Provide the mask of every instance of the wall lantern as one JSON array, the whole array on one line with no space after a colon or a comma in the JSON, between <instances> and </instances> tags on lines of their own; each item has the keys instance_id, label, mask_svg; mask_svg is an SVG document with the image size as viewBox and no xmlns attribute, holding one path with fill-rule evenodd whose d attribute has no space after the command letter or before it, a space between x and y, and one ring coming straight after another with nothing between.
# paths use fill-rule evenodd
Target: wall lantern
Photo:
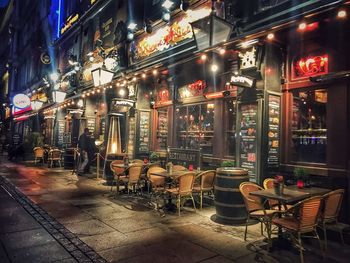
<instances>
[{"instance_id":1,"label":"wall lantern","mask_svg":"<svg viewBox=\"0 0 350 263\"><path fill-rule=\"evenodd\" d=\"M32 102L31 100L31 105L32 109L37 111L38 110L42 108L43 104L43 102L39 100L33 100Z\"/></svg>"},{"instance_id":2,"label":"wall lantern","mask_svg":"<svg viewBox=\"0 0 350 263\"><path fill-rule=\"evenodd\" d=\"M114 72L107 70L104 64L103 63L102 67L96 69L91 71L92 76L94 85L96 87L109 83L112 81L114 74Z\"/></svg>"},{"instance_id":3,"label":"wall lantern","mask_svg":"<svg viewBox=\"0 0 350 263\"><path fill-rule=\"evenodd\" d=\"M229 38L231 34L233 27L230 23L220 17L216 15L215 2L214 0L212 2L212 6L210 15L208 16L192 22L191 25L193 33L196 43L198 50L203 50L208 48L220 44L218 43L226 42Z\"/></svg>"},{"instance_id":4,"label":"wall lantern","mask_svg":"<svg viewBox=\"0 0 350 263\"><path fill-rule=\"evenodd\" d=\"M62 103L64 100L66 96L66 93L62 91L56 90L55 89L52 93L52 98L55 103Z\"/></svg>"}]
</instances>

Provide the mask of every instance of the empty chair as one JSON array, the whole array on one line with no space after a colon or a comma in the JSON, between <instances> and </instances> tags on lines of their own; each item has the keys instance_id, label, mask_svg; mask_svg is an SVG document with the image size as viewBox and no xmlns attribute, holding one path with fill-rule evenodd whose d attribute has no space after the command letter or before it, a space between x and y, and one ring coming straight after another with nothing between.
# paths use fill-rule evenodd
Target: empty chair
<instances>
[{"instance_id":1,"label":"empty chair","mask_svg":"<svg viewBox=\"0 0 350 263\"><path fill-rule=\"evenodd\" d=\"M134 159L130 161L132 162L131 163L135 164L136 163L142 164L145 162L143 160L139 159Z\"/></svg>"},{"instance_id":2,"label":"empty chair","mask_svg":"<svg viewBox=\"0 0 350 263\"><path fill-rule=\"evenodd\" d=\"M269 244L270 246L271 242L271 222L272 216L278 211L274 210L268 210L264 208L264 205L260 198L249 194L252 192L264 189L258 185L254 183L248 182L241 183L239 188L242 195L246 207L247 213L247 219L246 223L245 228L244 240L246 240L247 230L250 219L253 218L257 219L261 224L261 234L263 234L263 225L266 225L267 236Z\"/></svg>"},{"instance_id":3,"label":"empty chair","mask_svg":"<svg viewBox=\"0 0 350 263\"><path fill-rule=\"evenodd\" d=\"M152 188L152 191L156 191L160 186L160 188L164 188L165 186L165 177L152 174L152 173L161 172L165 171L166 170L158 166L153 166L149 168L147 172L148 188L148 193L150 192L150 188Z\"/></svg>"},{"instance_id":4,"label":"empty chair","mask_svg":"<svg viewBox=\"0 0 350 263\"><path fill-rule=\"evenodd\" d=\"M56 162L57 162L61 168L61 162L62 154L61 150L57 149L53 149L49 151L48 158L48 163L49 167L52 167L55 161Z\"/></svg>"},{"instance_id":5,"label":"empty chair","mask_svg":"<svg viewBox=\"0 0 350 263\"><path fill-rule=\"evenodd\" d=\"M195 177L195 173L193 172L188 172L181 175L177 178L178 182L178 187L170 189L166 189L166 192L170 194L171 195L176 197L176 203L178 211L179 216L180 216L181 204L182 200L191 199L193 204L194 210L196 210L194 199L192 194Z\"/></svg>"},{"instance_id":6,"label":"empty chair","mask_svg":"<svg viewBox=\"0 0 350 263\"><path fill-rule=\"evenodd\" d=\"M343 229L338 222L338 217L341 206L344 193L344 189L339 189L326 194L323 197L323 208L321 211L319 221L319 225L323 230L324 234L325 246L325 251L327 248L327 236L326 225L328 225L332 224L338 231L340 235L342 243L344 246Z\"/></svg>"},{"instance_id":7,"label":"empty chair","mask_svg":"<svg viewBox=\"0 0 350 263\"><path fill-rule=\"evenodd\" d=\"M34 151L35 163L36 165L37 161L41 160L44 164L44 149L41 147L36 147L32 150Z\"/></svg>"},{"instance_id":8,"label":"empty chair","mask_svg":"<svg viewBox=\"0 0 350 263\"><path fill-rule=\"evenodd\" d=\"M111 185L111 190L109 191L113 191L113 187L115 183L116 185L117 190L117 194L119 194L119 177L124 175L125 171L125 168L122 168L115 165L121 164L122 166L124 163L124 161L122 160L115 160L110 163L110 168L113 173L113 177Z\"/></svg>"},{"instance_id":9,"label":"empty chair","mask_svg":"<svg viewBox=\"0 0 350 263\"><path fill-rule=\"evenodd\" d=\"M127 188L128 194L131 186L134 192L137 186L138 187L141 189L140 186L140 179L142 171L142 164L136 164L138 163L128 166L130 167L126 170L126 174L128 174L124 176L120 176L119 179Z\"/></svg>"},{"instance_id":10,"label":"empty chair","mask_svg":"<svg viewBox=\"0 0 350 263\"><path fill-rule=\"evenodd\" d=\"M202 209L203 203L203 197L204 193L212 193L213 189L215 176L216 174L215 170L207 170L209 171L205 171L197 175L196 178L199 178L199 185L195 185L193 188L193 190L195 193L199 193L200 199L200 209Z\"/></svg>"},{"instance_id":11,"label":"empty chair","mask_svg":"<svg viewBox=\"0 0 350 263\"><path fill-rule=\"evenodd\" d=\"M319 241L321 249L322 251L322 246L316 229L320 210L321 206L322 196L314 196L316 197L309 198L302 201L293 206L285 212L285 216L278 218L273 218L272 223L279 227L283 228L288 233L289 233L292 239L296 243L299 248L300 259L302 263L304 262L303 257L303 251L304 249L302 245L301 237L303 234L307 234L312 233Z\"/></svg>"}]
</instances>

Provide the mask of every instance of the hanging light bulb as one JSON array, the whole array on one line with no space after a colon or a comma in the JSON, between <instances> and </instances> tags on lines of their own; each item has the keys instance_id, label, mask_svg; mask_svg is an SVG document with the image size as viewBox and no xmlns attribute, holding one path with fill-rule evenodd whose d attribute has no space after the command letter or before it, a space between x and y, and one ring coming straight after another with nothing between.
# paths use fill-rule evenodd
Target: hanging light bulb
<instances>
[{"instance_id":1,"label":"hanging light bulb","mask_svg":"<svg viewBox=\"0 0 350 263\"><path fill-rule=\"evenodd\" d=\"M169 22L171 17L170 13L168 12L164 12L162 16L163 21L165 22Z\"/></svg>"},{"instance_id":2,"label":"hanging light bulb","mask_svg":"<svg viewBox=\"0 0 350 263\"><path fill-rule=\"evenodd\" d=\"M146 74L144 73L143 72L141 76L144 80L146 78Z\"/></svg>"},{"instance_id":3,"label":"hanging light bulb","mask_svg":"<svg viewBox=\"0 0 350 263\"><path fill-rule=\"evenodd\" d=\"M269 33L267 36L268 41L269 40L273 40L274 38L274 34L273 33Z\"/></svg>"},{"instance_id":4,"label":"hanging light bulb","mask_svg":"<svg viewBox=\"0 0 350 263\"><path fill-rule=\"evenodd\" d=\"M155 68L152 72L152 73L155 77L158 73L158 72Z\"/></svg>"}]
</instances>

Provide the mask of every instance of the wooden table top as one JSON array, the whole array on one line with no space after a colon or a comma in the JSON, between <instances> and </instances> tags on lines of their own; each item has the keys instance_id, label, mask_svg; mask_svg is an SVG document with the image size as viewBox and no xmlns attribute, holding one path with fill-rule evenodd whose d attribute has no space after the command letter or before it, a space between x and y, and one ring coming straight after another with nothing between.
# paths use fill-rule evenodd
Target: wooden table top
<instances>
[{"instance_id":1,"label":"wooden table top","mask_svg":"<svg viewBox=\"0 0 350 263\"><path fill-rule=\"evenodd\" d=\"M166 172L168 171L163 171L161 172L154 172L150 174L154 175L161 176L169 178L170 177L175 178L189 172L192 172L190 171L174 171L171 173ZM202 171L196 172L198 171L191 171L194 172L196 174L200 173Z\"/></svg>"},{"instance_id":2,"label":"wooden table top","mask_svg":"<svg viewBox=\"0 0 350 263\"><path fill-rule=\"evenodd\" d=\"M319 195L323 195L331 191L331 190L328 189L315 187L305 188L300 189L295 186L285 186L284 189L283 194L279 195L276 194L273 188L269 189L267 189L251 192L250 195L266 198L276 200L280 202L281 203L286 203L284 204L293 203L314 196Z\"/></svg>"},{"instance_id":3,"label":"wooden table top","mask_svg":"<svg viewBox=\"0 0 350 263\"><path fill-rule=\"evenodd\" d=\"M133 162L129 163L128 165L122 164L124 163L117 164L113 164L113 166L120 168L126 169L130 167L131 165L138 164L142 164L140 163L131 163ZM144 167L150 166L151 165L156 163L146 163L148 164L142 163L143 168Z\"/></svg>"}]
</instances>

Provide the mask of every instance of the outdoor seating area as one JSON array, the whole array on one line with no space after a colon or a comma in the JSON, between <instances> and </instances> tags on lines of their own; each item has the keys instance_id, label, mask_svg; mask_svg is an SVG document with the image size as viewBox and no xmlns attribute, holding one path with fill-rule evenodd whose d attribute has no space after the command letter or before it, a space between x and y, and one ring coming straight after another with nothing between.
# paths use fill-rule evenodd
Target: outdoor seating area
<instances>
[{"instance_id":1,"label":"outdoor seating area","mask_svg":"<svg viewBox=\"0 0 350 263\"><path fill-rule=\"evenodd\" d=\"M63 156L63 151L57 148L58 147L54 147L47 145L42 146L44 147L36 147L33 149L34 157L34 163L36 164L40 164L44 165L47 164L49 168L50 167L58 166L60 167L62 166Z\"/></svg>"}]
</instances>

